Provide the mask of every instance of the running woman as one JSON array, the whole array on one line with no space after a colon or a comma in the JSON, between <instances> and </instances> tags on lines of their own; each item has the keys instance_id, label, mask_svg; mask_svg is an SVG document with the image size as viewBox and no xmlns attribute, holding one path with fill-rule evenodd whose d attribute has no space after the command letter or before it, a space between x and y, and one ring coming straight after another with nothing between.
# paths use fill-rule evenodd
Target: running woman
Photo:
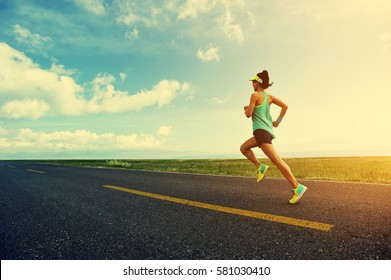
<instances>
[{"instance_id":1,"label":"running woman","mask_svg":"<svg viewBox=\"0 0 391 280\"><path fill-rule=\"evenodd\" d=\"M260 182L264 177L269 167L265 164L261 164L251 149L257 147L261 148L265 154L278 168L292 186L293 196L289 202L293 204L297 203L307 189L304 185L298 183L287 163L283 161L277 153L271 141L275 138L273 127L278 127L287 111L288 107L283 101L269 94L265 90L273 84L269 84L269 77L268 72L265 70L251 79L254 90L251 96L249 105L244 107L244 112L247 118L252 118L253 130L253 136L242 144L240 148L242 154L248 158L256 167L258 176L257 181ZM270 104L274 104L281 107L280 116L273 122L270 112Z\"/></svg>"}]
</instances>

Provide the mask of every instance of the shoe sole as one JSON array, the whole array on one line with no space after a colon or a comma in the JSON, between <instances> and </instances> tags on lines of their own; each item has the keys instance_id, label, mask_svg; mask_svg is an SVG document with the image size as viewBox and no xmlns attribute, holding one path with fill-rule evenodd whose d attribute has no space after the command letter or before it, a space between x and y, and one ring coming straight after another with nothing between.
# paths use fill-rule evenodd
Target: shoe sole
<instances>
[{"instance_id":1,"label":"shoe sole","mask_svg":"<svg viewBox=\"0 0 391 280\"><path fill-rule=\"evenodd\" d=\"M297 200L294 202L290 202L290 204L294 204L298 203L302 196L303 196L307 189L307 187L303 186L304 188L302 192L299 196Z\"/></svg>"}]
</instances>

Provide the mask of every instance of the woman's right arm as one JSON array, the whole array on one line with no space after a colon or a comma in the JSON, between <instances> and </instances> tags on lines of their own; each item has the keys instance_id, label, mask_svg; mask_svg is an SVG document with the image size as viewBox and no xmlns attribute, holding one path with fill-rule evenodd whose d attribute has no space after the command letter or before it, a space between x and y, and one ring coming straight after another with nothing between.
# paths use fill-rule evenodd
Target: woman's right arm
<instances>
[{"instance_id":1,"label":"woman's right arm","mask_svg":"<svg viewBox=\"0 0 391 280\"><path fill-rule=\"evenodd\" d=\"M257 95L253 94L251 96L249 105L244 107L245 114L247 118L250 118L252 116L255 106L256 100L256 96Z\"/></svg>"}]
</instances>

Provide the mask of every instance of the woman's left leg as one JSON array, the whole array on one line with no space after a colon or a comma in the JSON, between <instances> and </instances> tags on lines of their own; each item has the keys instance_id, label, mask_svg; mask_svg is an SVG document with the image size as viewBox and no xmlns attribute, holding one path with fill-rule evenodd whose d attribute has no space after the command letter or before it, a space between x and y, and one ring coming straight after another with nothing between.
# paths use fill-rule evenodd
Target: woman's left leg
<instances>
[{"instance_id":1,"label":"woman's left leg","mask_svg":"<svg viewBox=\"0 0 391 280\"><path fill-rule=\"evenodd\" d=\"M246 141L241 145L240 150L244 156L245 156L255 165L257 169L261 166L261 164L257 158L254 153L251 149L257 147L258 147L255 137L252 137Z\"/></svg>"}]
</instances>

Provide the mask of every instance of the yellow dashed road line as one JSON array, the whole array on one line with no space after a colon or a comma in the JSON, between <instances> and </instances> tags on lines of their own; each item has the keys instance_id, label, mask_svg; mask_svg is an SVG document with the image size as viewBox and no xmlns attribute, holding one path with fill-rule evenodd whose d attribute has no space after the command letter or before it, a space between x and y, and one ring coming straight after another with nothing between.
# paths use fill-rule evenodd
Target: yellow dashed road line
<instances>
[{"instance_id":1,"label":"yellow dashed road line","mask_svg":"<svg viewBox=\"0 0 391 280\"><path fill-rule=\"evenodd\" d=\"M335 225L306 220L276 215L258 212L239 209L200 202L184 199L178 198L157 194L130 189L116 186L108 185L104 185L103 187L110 189L116 190L138 195L152 198L167 201L191 206L206 209L227 213L259 219L281 223L297 226L319 230L324 231L330 231Z\"/></svg>"},{"instance_id":2,"label":"yellow dashed road line","mask_svg":"<svg viewBox=\"0 0 391 280\"><path fill-rule=\"evenodd\" d=\"M41 173L42 174L46 172L42 171L31 169L27 169L27 171L38 173Z\"/></svg>"}]
</instances>

